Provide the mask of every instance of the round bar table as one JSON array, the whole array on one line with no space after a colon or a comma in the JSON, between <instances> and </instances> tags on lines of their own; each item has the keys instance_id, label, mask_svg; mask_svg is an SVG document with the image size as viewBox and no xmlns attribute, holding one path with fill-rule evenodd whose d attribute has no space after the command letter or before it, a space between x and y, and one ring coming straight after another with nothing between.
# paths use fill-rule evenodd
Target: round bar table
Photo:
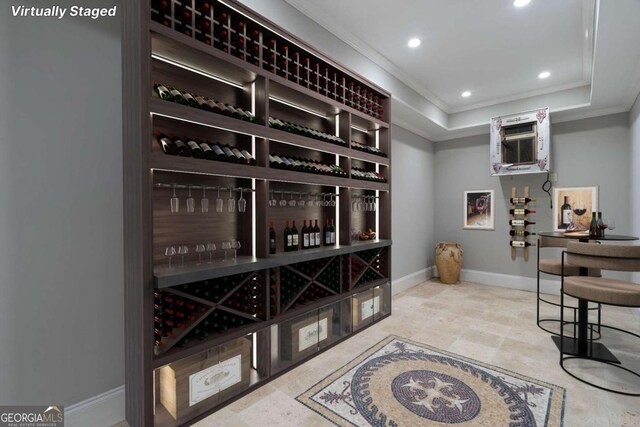
<instances>
[{"instance_id":1,"label":"round bar table","mask_svg":"<svg viewBox=\"0 0 640 427\"><path fill-rule=\"evenodd\" d=\"M578 338L564 337L564 353L576 356L587 356L589 343L588 334L588 301L580 299L578 301ZM548 231L538 233L538 235L550 238L559 238L575 240L586 243L591 240L600 241L631 241L638 240L638 237L633 236L606 234L602 237L593 238L583 235L566 235L561 231ZM591 357L595 359L615 363L621 363L602 343L591 343L592 347L592 353ZM560 336L551 336L552 339L560 351ZM580 266L580 275L587 276L587 269Z\"/></svg>"}]
</instances>

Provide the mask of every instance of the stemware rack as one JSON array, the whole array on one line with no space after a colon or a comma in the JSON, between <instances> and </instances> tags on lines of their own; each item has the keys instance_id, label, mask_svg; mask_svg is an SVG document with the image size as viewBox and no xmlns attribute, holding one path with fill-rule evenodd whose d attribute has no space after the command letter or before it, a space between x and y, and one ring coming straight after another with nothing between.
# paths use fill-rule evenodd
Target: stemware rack
<instances>
[{"instance_id":1,"label":"stemware rack","mask_svg":"<svg viewBox=\"0 0 640 427\"><path fill-rule=\"evenodd\" d=\"M189 425L391 314L391 165L390 94L234 0L151 0L124 3L123 37L130 41L123 49L125 225L125 283L127 420L131 426L170 426ZM189 134L189 141L249 152L256 166L165 154L155 138L159 133L172 137ZM283 253L283 227L288 220L320 225L335 225L336 243ZM223 104L216 112L179 102L167 102L159 98L153 82ZM191 391L197 374L218 372L226 366L228 378L194 400ZM197 249L169 268L163 248L175 244ZM242 243L229 259L212 256L208 243L235 241ZM270 166L269 153L283 153L289 161L303 165L283 169ZM308 173L315 165L335 165L343 174ZM242 198L244 210L213 208L221 197L230 206ZM239 108L256 119L241 120L220 110ZM269 226L273 221L278 241L276 254L270 253ZM174 209L176 197L203 209ZM354 170L379 176L375 182L355 178ZM270 116L288 123L290 132L270 125ZM357 233L370 230L375 239L358 242Z\"/></svg>"}]
</instances>

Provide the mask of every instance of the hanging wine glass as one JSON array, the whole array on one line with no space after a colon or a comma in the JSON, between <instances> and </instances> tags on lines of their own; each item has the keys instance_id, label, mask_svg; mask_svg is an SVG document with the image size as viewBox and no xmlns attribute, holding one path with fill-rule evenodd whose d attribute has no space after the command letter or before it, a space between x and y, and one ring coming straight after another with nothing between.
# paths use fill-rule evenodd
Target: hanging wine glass
<instances>
[{"instance_id":1,"label":"hanging wine glass","mask_svg":"<svg viewBox=\"0 0 640 427\"><path fill-rule=\"evenodd\" d=\"M334 199L334 194L332 194L334 193L330 194L330 201L329 203L331 207L335 207L336 205L336 201Z\"/></svg>"},{"instance_id":2,"label":"hanging wine glass","mask_svg":"<svg viewBox=\"0 0 640 427\"><path fill-rule=\"evenodd\" d=\"M169 263L168 267L171 268L172 268L172 262L171 264L172 257L176 255L176 251L175 247L171 246L169 246L165 248L165 257L166 255L169 259Z\"/></svg>"},{"instance_id":3,"label":"hanging wine glass","mask_svg":"<svg viewBox=\"0 0 640 427\"><path fill-rule=\"evenodd\" d=\"M240 188L240 197L238 201L238 211L242 213L246 212L247 202L245 198L244 200L243 193L243 188Z\"/></svg>"},{"instance_id":4,"label":"hanging wine glass","mask_svg":"<svg viewBox=\"0 0 640 427\"><path fill-rule=\"evenodd\" d=\"M275 207L277 204L277 202L274 196L274 193L272 189L270 192L270 196L269 203L268 203L270 207Z\"/></svg>"},{"instance_id":5,"label":"hanging wine glass","mask_svg":"<svg viewBox=\"0 0 640 427\"><path fill-rule=\"evenodd\" d=\"M307 198L307 203L306 201L307 207L313 207L314 203L311 193L308 193Z\"/></svg>"},{"instance_id":6,"label":"hanging wine glass","mask_svg":"<svg viewBox=\"0 0 640 427\"><path fill-rule=\"evenodd\" d=\"M329 204L329 203L326 198L327 196L324 192L323 194L323 198L322 205L323 207L327 207Z\"/></svg>"},{"instance_id":7,"label":"hanging wine glass","mask_svg":"<svg viewBox=\"0 0 640 427\"><path fill-rule=\"evenodd\" d=\"M305 206L305 202L302 198L302 192L299 192L299 198L297 203L298 207L303 207Z\"/></svg>"},{"instance_id":8,"label":"hanging wine glass","mask_svg":"<svg viewBox=\"0 0 640 427\"><path fill-rule=\"evenodd\" d=\"M228 212L231 213L235 212L236 205L236 201L233 197L233 186L229 186L229 194L228 203Z\"/></svg>"},{"instance_id":9,"label":"hanging wine glass","mask_svg":"<svg viewBox=\"0 0 640 427\"><path fill-rule=\"evenodd\" d=\"M290 198L288 203L289 207L294 207L296 206L296 202L297 201L293 200L293 192L290 192Z\"/></svg>"},{"instance_id":10,"label":"hanging wine glass","mask_svg":"<svg viewBox=\"0 0 640 427\"><path fill-rule=\"evenodd\" d=\"M317 194L316 193L315 202L316 207L318 207L322 206L322 202L319 198L319 196L321 195Z\"/></svg>"},{"instance_id":11,"label":"hanging wine glass","mask_svg":"<svg viewBox=\"0 0 640 427\"><path fill-rule=\"evenodd\" d=\"M354 198L352 202L352 210L353 212L357 212L358 204L358 200L357 196L354 196Z\"/></svg>"},{"instance_id":12,"label":"hanging wine glass","mask_svg":"<svg viewBox=\"0 0 640 427\"><path fill-rule=\"evenodd\" d=\"M171 213L178 213L179 211L179 199L176 194L176 186L177 185L173 184L173 193L171 198L170 199L170 205Z\"/></svg>"},{"instance_id":13,"label":"hanging wine glass","mask_svg":"<svg viewBox=\"0 0 640 427\"><path fill-rule=\"evenodd\" d=\"M206 249L204 244L197 244L195 250L195 251L198 255L199 259L198 261L198 265L202 264L202 253L205 252Z\"/></svg>"},{"instance_id":14,"label":"hanging wine glass","mask_svg":"<svg viewBox=\"0 0 640 427\"><path fill-rule=\"evenodd\" d=\"M190 213L194 213L195 211L195 200L192 196L191 191L191 185L189 185L188 188L188 197L186 200L187 212Z\"/></svg>"},{"instance_id":15,"label":"hanging wine glass","mask_svg":"<svg viewBox=\"0 0 640 427\"><path fill-rule=\"evenodd\" d=\"M206 187L204 184L202 188L203 190L203 192L201 200L201 212L204 213L208 213L209 209L209 201L206 195Z\"/></svg>"},{"instance_id":16,"label":"hanging wine glass","mask_svg":"<svg viewBox=\"0 0 640 427\"><path fill-rule=\"evenodd\" d=\"M210 265L213 261L213 254L217 249L215 243L207 243L206 250L209 254L210 256L209 263Z\"/></svg>"},{"instance_id":17,"label":"hanging wine glass","mask_svg":"<svg viewBox=\"0 0 640 427\"><path fill-rule=\"evenodd\" d=\"M217 189L216 208L216 212L220 213L223 211L223 207L224 203L223 200L220 195L220 188L218 185Z\"/></svg>"},{"instance_id":18,"label":"hanging wine glass","mask_svg":"<svg viewBox=\"0 0 640 427\"><path fill-rule=\"evenodd\" d=\"M287 204L286 200L284 198L284 192L281 191L280 193L281 197L279 204L281 207L285 207Z\"/></svg>"}]
</instances>

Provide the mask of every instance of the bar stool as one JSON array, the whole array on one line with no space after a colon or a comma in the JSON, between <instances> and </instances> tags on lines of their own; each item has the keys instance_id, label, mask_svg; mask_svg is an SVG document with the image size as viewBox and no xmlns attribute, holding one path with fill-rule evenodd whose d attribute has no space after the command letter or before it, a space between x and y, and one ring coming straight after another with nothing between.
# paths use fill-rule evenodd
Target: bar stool
<instances>
[{"instance_id":1,"label":"bar stool","mask_svg":"<svg viewBox=\"0 0 640 427\"><path fill-rule=\"evenodd\" d=\"M593 324L588 322L587 309L588 302L621 307L640 307L640 285L632 282L607 278L583 276L568 276L564 273L561 279L561 325L564 320L563 308L565 295L579 299L578 338L573 340L572 347L565 353L566 344L562 327L560 333L560 365L564 371L579 381L603 390L630 396L640 396L640 392L633 393L600 386L585 380L565 368L565 361L573 359L586 359L613 366L640 378L640 372L626 368L603 344L587 339L587 330L593 338ZM604 245L595 245L570 241L562 255L562 262L568 264L582 268L593 268L616 271L640 271L640 246ZM600 327L615 330L639 338L638 334L617 327L601 324Z\"/></svg>"},{"instance_id":2,"label":"bar stool","mask_svg":"<svg viewBox=\"0 0 640 427\"><path fill-rule=\"evenodd\" d=\"M556 276L561 276L563 266L560 259L556 258L540 258L540 250L543 248L566 248L571 239L565 238L556 238L539 236L537 248L537 324L539 328L553 335L559 336L559 334L543 326L542 322L560 322L560 319L550 318L540 319L540 302L560 308L560 304L541 297L540 290L540 273ZM576 276L580 275L580 271L579 267L565 263L564 268L565 275L570 276ZM574 305L568 305L564 307L573 311L573 322L566 322L562 324L574 324L574 337L576 333L577 315L578 306ZM601 273L599 269L588 269L587 274L593 277L600 277ZM598 326L601 322L601 316L600 305L592 307L588 307L590 311L597 310L598 318ZM598 329L598 335L596 339L600 338Z\"/></svg>"}]
</instances>

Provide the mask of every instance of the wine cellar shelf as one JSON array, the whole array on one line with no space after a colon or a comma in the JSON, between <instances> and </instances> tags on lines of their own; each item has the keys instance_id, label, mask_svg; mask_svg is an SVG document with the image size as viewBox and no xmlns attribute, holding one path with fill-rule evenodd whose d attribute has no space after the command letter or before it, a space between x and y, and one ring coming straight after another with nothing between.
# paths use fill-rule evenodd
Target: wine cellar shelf
<instances>
[{"instance_id":1,"label":"wine cellar shelf","mask_svg":"<svg viewBox=\"0 0 640 427\"><path fill-rule=\"evenodd\" d=\"M131 426L176 427L193 423L391 314L391 95L234 0L151 0L124 3L123 68L126 361L127 418Z\"/></svg>"}]
</instances>

